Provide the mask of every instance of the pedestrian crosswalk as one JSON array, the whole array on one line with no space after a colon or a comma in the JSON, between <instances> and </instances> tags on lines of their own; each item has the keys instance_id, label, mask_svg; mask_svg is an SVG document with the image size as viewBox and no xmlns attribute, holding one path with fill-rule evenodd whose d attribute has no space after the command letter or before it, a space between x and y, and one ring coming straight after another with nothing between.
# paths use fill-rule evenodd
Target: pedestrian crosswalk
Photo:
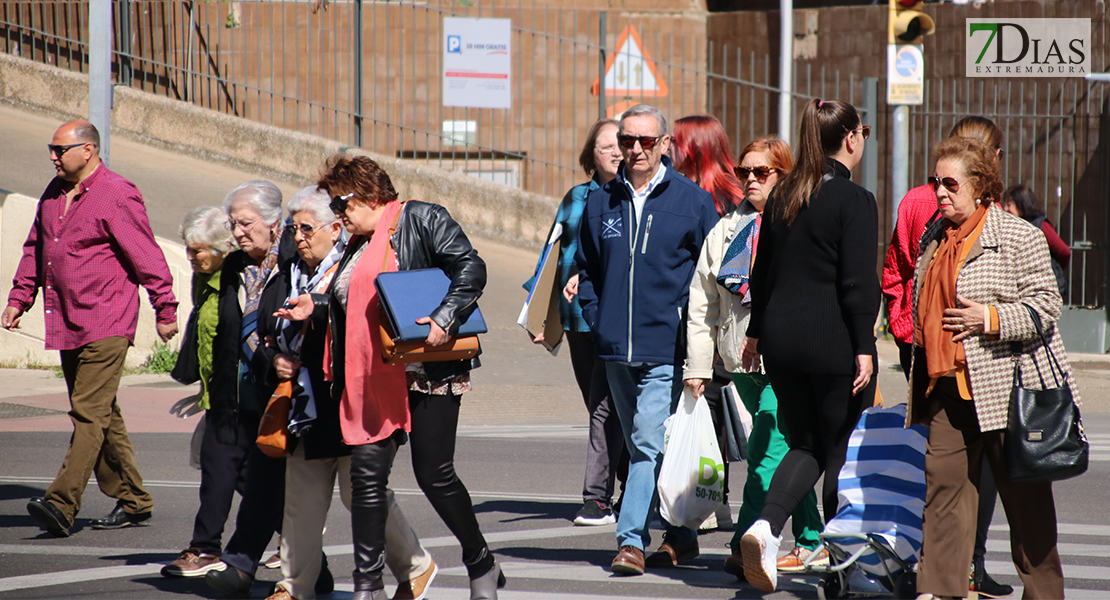
<instances>
[{"instance_id":1,"label":"pedestrian crosswalk","mask_svg":"<svg viewBox=\"0 0 1110 600\"><path fill-rule=\"evenodd\" d=\"M1106 433L1095 433L1087 432L1087 436L1090 447L1090 461L1110 462L1110 434Z\"/></svg>"},{"instance_id":2,"label":"pedestrian crosswalk","mask_svg":"<svg viewBox=\"0 0 1110 600\"><path fill-rule=\"evenodd\" d=\"M595 540L584 539L599 534L604 538L614 535L614 526L580 527L568 526L489 532L486 536L498 557L511 585L498 596L503 600L555 600L675 598L679 600L748 597L758 592L722 572L719 567L726 554L727 532L703 537L702 555L688 567L665 570L649 570L647 574L633 578L616 578L597 559L599 555L608 556ZM1064 565L1067 597L1092 600L1110 597L1110 525L1060 523L1058 548ZM21 597L18 591L50 588L62 596L77 592L84 583L113 579L132 580L157 576L161 563L143 563L38 573L0 578L0 593ZM65 545L0 544L0 555L111 556L173 554L174 549L112 548ZM991 526L986 568L998 581L1015 586L1015 597L1021 596L1021 583L1009 558L1009 527L1004 523ZM445 566L429 598L440 600L460 600L468 598L464 566ZM814 575L781 575L779 590L769 598L815 598L818 577ZM434 555L446 555L457 551L457 544L452 535L421 540ZM522 549L541 549L551 547L563 548L560 560L524 559ZM351 553L351 546L344 544L325 547L327 555L337 558ZM352 584L339 582L332 598L347 598Z\"/></svg>"}]
</instances>

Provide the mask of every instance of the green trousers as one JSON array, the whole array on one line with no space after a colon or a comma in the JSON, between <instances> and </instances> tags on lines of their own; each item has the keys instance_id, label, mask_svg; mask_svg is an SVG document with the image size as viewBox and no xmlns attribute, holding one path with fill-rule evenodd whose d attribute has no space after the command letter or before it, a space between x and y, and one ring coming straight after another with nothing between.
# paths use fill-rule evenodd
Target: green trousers
<instances>
[{"instance_id":1,"label":"green trousers","mask_svg":"<svg viewBox=\"0 0 1110 600\"><path fill-rule=\"evenodd\" d=\"M747 476L743 492L742 504L735 523L735 532L730 544L734 553L739 551L741 537L761 516L769 486L777 468L789 449L785 433L777 417L777 399L765 375L756 373L733 373L732 378L743 403L752 416L752 430L748 440ZM792 513L792 530L797 546L812 550L819 546L818 534L823 530L823 523L817 505L815 492L811 490Z\"/></svg>"}]
</instances>

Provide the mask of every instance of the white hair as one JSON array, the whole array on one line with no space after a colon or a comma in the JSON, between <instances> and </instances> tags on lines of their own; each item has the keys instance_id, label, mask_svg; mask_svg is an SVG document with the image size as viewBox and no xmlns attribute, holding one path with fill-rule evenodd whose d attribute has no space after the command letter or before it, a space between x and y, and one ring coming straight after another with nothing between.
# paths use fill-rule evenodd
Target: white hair
<instances>
[{"instance_id":1,"label":"white hair","mask_svg":"<svg viewBox=\"0 0 1110 600\"><path fill-rule=\"evenodd\" d=\"M276 185L266 180L253 180L241 184L232 189L224 199L224 209L229 214L234 204L245 203L258 213L266 224L272 226L281 219L282 211L282 193Z\"/></svg>"},{"instance_id":2,"label":"white hair","mask_svg":"<svg viewBox=\"0 0 1110 600\"><path fill-rule=\"evenodd\" d=\"M330 207L330 195L324 190L314 185L303 188L297 192L290 201L287 208L290 217L299 212L306 211L323 227L337 220L334 213Z\"/></svg>"},{"instance_id":3,"label":"white hair","mask_svg":"<svg viewBox=\"0 0 1110 600\"><path fill-rule=\"evenodd\" d=\"M215 206L201 206L190 211L184 218L178 233L187 245L196 243L207 245L213 253L223 256L229 253L235 246L232 234L226 227L227 215L223 210Z\"/></svg>"},{"instance_id":4,"label":"white hair","mask_svg":"<svg viewBox=\"0 0 1110 600\"><path fill-rule=\"evenodd\" d=\"M661 111L653 106L645 104L638 104L626 110L620 117L620 128L623 132L623 125L625 120L630 117L639 116L651 116L655 118L659 125L659 135L664 135L668 133L668 128L666 119Z\"/></svg>"}]
</instances>

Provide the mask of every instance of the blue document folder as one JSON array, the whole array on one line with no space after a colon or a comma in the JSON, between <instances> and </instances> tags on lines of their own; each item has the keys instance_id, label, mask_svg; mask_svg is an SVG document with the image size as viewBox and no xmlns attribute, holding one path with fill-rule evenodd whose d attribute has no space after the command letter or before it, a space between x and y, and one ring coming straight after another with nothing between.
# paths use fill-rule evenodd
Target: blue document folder
<instances>
[{"instance_id":1,"label":"blue document folder","mask_svg":"<svg viewBox=\"0 0 1110 600\"><path fill-rule=\"evenodd\" d=\"M397 342L423 341L430 334L430 325L414 323L417 319L428 316L440 306L449 289L450 279L442 270L433 268L381 273L375 281L383 310L389 320ZM459 326L458 337L488 332L487 327L479 308L475 307L472 313Z\"/></svg>"}]
</instances>

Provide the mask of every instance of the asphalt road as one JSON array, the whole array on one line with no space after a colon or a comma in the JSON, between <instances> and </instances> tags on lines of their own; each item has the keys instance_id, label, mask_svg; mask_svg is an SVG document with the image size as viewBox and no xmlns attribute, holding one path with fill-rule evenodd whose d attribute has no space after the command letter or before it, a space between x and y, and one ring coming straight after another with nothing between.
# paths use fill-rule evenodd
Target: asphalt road
<instances>
[{"instance_id":1,"label":"asphalt road","mask_svg":"<svg viewBox=\"0 0 1110 600\"><path fill-rule=\"evenodd\" d=\"M476 238L474 242L489 265L490 281L481 305L492 330L484 339L483 368L474 373L475 391L465 397L456 464L472 495L482 527L510 582L501 597L510 600L613 598L816 598L815 576L783 578L780 592L766 596L719 571L731 533L717 532L701 536L701 556L692 566L630 578L612 578L607 567L615 552L614 527L576 528L569 522L581 504L581 483L586 435L585 416L565 352L554 358L530 344L514 322L524 295L519 284L531 274L535 254ZM162 579L157 571L187 545L197 507L199 473L186 464L191 423L167 415L169 404L193 392L160 377L129 377L119 395L144 476L157 504L151 526L110 532L89 530L86 521L109 512L113 503L90 484L73 537L56 540L39 529L25 512L26 499L43 493L63 458L70 430L63 384L49 372L0 371L0 529L0 598L145 598L218 597L198 580ZM1089 474L1055 486L1069 598L1110 598L1110 521L1105 508L1110 462L1110 371L1104 357L1072 357L1086 402L1086 425L1095 449ZM256 175L116 138L113 145L113 168L140 185L156 234L174 239L180 218L193 206L221 203L226 190ZM45 146L59 121L0 106L0 188L37 196L52 175ZM466 579L457 544L416 487L406 449L402 449L390 480L405 511L442 569L429 598L466 599ZM335 498L324 539L338 586L332 598L350 598L352 567L349 516ZM989 547L988 570L1003 582L1020 585L1009 557L1005 514L998 508ZM880 386L888 405L904 397L905 382L892 365L898 355L892 344L880 343ZM734 464L730 480L733 513L738 509L745 465ZM260 570L259 579L270 583L280 578L276 571ZM299 186L278 182L288 197ZM265 597L265 585L255 586L254 597ZM235 525L232 517L224 536L226 542Z\"/></svg>"}]
</instances>

